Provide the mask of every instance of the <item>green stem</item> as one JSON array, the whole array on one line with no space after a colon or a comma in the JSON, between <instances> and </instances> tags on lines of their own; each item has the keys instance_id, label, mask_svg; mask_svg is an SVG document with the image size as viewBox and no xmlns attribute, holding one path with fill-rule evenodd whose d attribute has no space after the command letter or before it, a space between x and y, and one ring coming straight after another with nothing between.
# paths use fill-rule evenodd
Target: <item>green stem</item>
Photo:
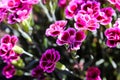
<instances>
[{"instance_id":1,"label":"green stem","mask_svg":"<svg viewBox=\"0 0 120 80\"><path fill-rule=\"evenodd\" d=\"M39 4L44 11L49 21L52 22L53 20L50 15L46 6L44 6L41 0L39 0Z\"/></svg>"}]
</instances>

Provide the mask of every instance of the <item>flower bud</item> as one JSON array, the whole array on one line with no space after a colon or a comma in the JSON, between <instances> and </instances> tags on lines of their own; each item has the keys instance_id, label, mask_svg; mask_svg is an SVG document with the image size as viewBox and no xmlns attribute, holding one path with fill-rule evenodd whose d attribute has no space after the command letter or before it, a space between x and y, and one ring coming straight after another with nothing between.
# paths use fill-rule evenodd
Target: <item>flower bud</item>
<instances>
[{"instance_id":1,"label":"flower bud","mask_svg":"<svg viewBox=\"0 0 120 80\"><path fill-rule=\"evenodd\" d=\"M65 65L61 64L63 63L57 62L56 64L56 68L62 70L66 70L66 69Z\"/></svg>"},{"instance_id":2,"label":"flower bud","mask_svg":"<svg viewBox=\"0 0 120 80\"><path fill-rule=\"evenodd\" d=\"M20 76L24 75L23 74L23 71L21 70L16 70L16 71L15 75Z\"/></svg>"},{"instance_id":3,"label":"flower bud","mask_svg":"<svg viewBox=\"0 0 120 80\"><path fill-rule=\"evenodd\" d=\"M23 68L25 65L22 59L18 59L20 60L13 60L12 63L13 65L18 67Z\"/></svg>"},{"instance_id":4,"label":"flower bud","mask_svg":"<svg viewBox=\"0 0 120 80\"><path fill-rule=\"evenodd\" d=\"M18 46L14 46L13 49L16 53L21 54L22 54L24 50L20 47Z\"/></svg>"}]
</instances>

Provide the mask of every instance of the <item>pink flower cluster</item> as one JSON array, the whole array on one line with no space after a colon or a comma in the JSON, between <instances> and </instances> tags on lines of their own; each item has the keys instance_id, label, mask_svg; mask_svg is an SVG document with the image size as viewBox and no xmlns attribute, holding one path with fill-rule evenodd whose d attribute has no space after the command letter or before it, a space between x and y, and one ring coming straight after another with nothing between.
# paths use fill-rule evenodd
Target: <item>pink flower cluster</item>
<instances>
[{"instance_id":1,"label":"pink flower cluster","mask_svg":"<svg viewBox=\"0 0 120 80\"><path fill-rule=\"evenodd\" d=\"M100 8L100 2L93 1L89 0L71 0L65 11L66 18L69 19L70 19L74 18L75 22L75 28L79 30L80 29L93 31L99 28L99 24L97 23L103 24L101 25L106 25L110 23L112 21L112 17L115 12L113 9L114 8L108 7L104 8Z\"/></svg>"},{"instance_id":2,"label":"pink flower cluster","mask_svg":"<svg viewBox=\"0 0 120 80\"><path fill-rule=\"evenodd\" d=\"M1 0L0 3L0 14L1 14L0 18L0 22L1 22L6 19L9 24L13 24L19 22L20 22L28 18L30 14L32 9L32 5L35 4L39 3L38 2L38 0Z\"/></svg>"},{"instance_id":3,"label":"pink flower cluster","mask_svg":"<svg viewBox=\"0 0 120 80\"><path fill-rule=\"evenodd\" d=\"M65 44L68 45L68 49L71 50L76 50L80 49L80 46L84 40L85 40L86 36L84 32L80 30L77 31L73 28L69 28L66 30L65 31L65 27L67 23L67 21L65 20L60 20L58 21L57 21L54 23L50 25L50 26L46 31L46 35L48 36L57 37L58 35L58 38L56 42L57 44L61 46Z\"/></svg>"},{"instance_id":4,"label":"pink flower cluster","mask_svg":"<svg viewBox=\"0 0 120 80\"><path fill-rule=\"evenodd\" d=\"M112 28L110 28L106 29L105 34L105 35L107 39L106 44L108 47L116 47L118 43L119 45L120 41L120 18L118 18L118 19L115 23Z\"/></svg>"},{"instance_id":5,"label":"pink flower cluster","mask_svg":"<svg viewBox=\"0 0 120 80\"><path fill-rule=\"evenodd\" d=\"M111 4L115 5L118 10L120 11L120 1L118 0L108 0Z\"/></svg>"},{"instance_id":6,"label":"pink flower cluster","mask_svg":"<svg viewBox=\"0 0 120 80\"><path fill-rule=\"evenodd\" d=\"M1 38L0 45L0 56L3 60L3 61L7 63L7 66L4 67L2 73L6 78L10 78L14 76L12 75L14 75L16 71L14 67L11 63L13 60L18 60L20 55L13 51L12 49L16 44L18 40L19 39L15 36L5 35L5 36Z\"/></svg>"}]
</instances>

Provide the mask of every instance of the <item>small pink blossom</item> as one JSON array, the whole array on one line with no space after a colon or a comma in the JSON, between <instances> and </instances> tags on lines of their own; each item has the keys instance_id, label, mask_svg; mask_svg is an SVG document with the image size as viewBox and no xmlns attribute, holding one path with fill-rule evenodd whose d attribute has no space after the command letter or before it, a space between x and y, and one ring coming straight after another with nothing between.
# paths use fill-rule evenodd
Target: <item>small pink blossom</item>
<instances>
[{"instance_id":1,"label":"small pink blossom","mask_svg":"<svg viewBox=\"0 0 120 80\"><path fill-rule=\"evenodd\" d=\"M90 16L91 15L78 13L74 18L76 23L74 24L76 29L81 30L88 30L93 31L99 28L99 25L96 19L95 18Z\"/></svg>"},{"instance_id":2,"label":"small pink blossom","mask_svg":"<svg viewBox=\"0 0 120 80\"><path fill-rule=\"evenodd\" d=\"M20 55L16 53L12 50L13 48L16 44L18 40L19 39L15 36L6 35L1 39L0 43L1 41L0 50L0 55L3 60L5 61L3 62L9 63L14 60L18 60Z\"/></svg>"},{"instance_id":3,"label":"small pink blossom","mask_svg":"<svg viewBox=\"0 0 120 80\"><path fill-rule=\"evenodd\" d=\"M3 69L2 73L5 77L9 79L10 78L12 78L15 74L16 71L13 65L9 64L7 65L3 68Z\"/></svg>"},{"instance_id":4,"label":"small pink blossom","mask_svg":"<svg viewBox=\"0 0 120 80\"><path fill-rule=\"evenodd\" d=\"M67 19L69 19L73 18L77 9L78 8L77 3L73 2L74 3L69 4L66 9L65 11L65 15Z\"/></svg>"},{"instance_id":5,"label":"small pink blossom","mask_svg":"<svg viewBox=\"0 0 120 80\"><path fill-rule=\"evenodd\" d=\"M107 38L107 42L106 43L108 47L116 47L117 44L120 40L120 35L119 37L120 33L120 28L116 27L112 28L110 28L106 29L105 34L105 35Z\"/></svg>"},{"instance_id":6,"label":"small pink blossom","mask_svg":"<svg viewBox=\"0 0 120 80\"><path fill-rule=\"evenodd\" d=\"M61 33L60 34L58 37L58 38L56 43L61 46L61 45L65 45L64 44L68 45L68 49L72 50L76 50L80 49L80 46L84 40L85 40L86 36L84 32L80 30L76 32L77 31L73 28L69 28Z\"/></svg>"},{"instance_id":7,"label":"small pink blossom","mask_svg":"<svg viewBox=\"0 0 120 80\"><path fill-rule=\"evenodd\" d=\"M67 4L67 0L58 0L58 6L62 8L64 8Z\"/></svg>"},{"instance_id":8,"label":"small pink blossom","mask_svg":"<svg viewBox=\"0 0 120 80\"><path fill-rule=\"evenodd\" d=\"M64 30L67 23L67 21L65 20L60 20L58 21L54 22L56 23L51 24L49 28L47 29L45 34L48 36L56 37Z\"/></svg>"},{"instance_id":9,"label":"small pink blossom","mask_svg":"<svg viewBox=\"0 0 120 80\"><path fill-rule=\"evenodd\" d=\"M39 65L43 70L45 72L50 73L54 71L56 65L56 61L57 63L60 59L60 55L58 51L53 48L51 49L49 49L44 52L40 60L40 65Z\"/></svg>"},{"instance_id":10,"label":"small pink blossom","mask_svg":"<svg viewBox=\"0 0 120 80\"><path fill-rule=\"evenodd\" d=\"M101 80L100 75L100 70L96 67L92 67L88 68L86 76L86 80Z\"/></svg>"}]
</instances>

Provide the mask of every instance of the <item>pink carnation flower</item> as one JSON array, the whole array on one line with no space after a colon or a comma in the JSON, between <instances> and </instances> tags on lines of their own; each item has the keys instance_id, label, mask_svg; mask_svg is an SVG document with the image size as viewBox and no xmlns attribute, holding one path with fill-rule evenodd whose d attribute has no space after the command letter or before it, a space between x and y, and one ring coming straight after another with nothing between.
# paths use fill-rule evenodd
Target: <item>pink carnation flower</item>
<instances>
[{"instance_id":1,"label":"pink carnation flower","mask_svg":"<svg viewBox=\"0 0 120 80\"><path fill-rule=\"evenodd\" d=\"M54 22L56 23L51 24L49 28L47 29L46 30L46 34L45 32L46 36L49 36L56 37L64 30L67 23L67 21L65 20L61 20L59 21Z\"/></svg>"},{"instance_id":2,"label":"pink carnation flower","mask_svg":"<svg viewBox=\"0 0 120 80\"><path fill-rule=\"evenodd\" d=\"M61 33L60 34L58 37L56 44L57 42L58 46L59 44L60 46L65 44L69 46L68 49L72 50L76 50L80 49L80 46L84 40L85 40L86 36L84 32L80 30L76 32L77 31L73 28L68 28L68 29L64 31Z\"/></svg>"},{"instance_id":3,"label":"pink carnation flower","mask_svg":"<svg viewBox=\"0 0 120 80\"><path fill-rule=\"evenodd\" d=\"M92 67L88 68L86 76L86 80L101 80L100 75L100 70L96 67Z\"/></svg>"},{"instance_id":4,"label":"pink carnation flower","mask_svg":"<svg viewBox=\"0 0 120 80\"><path fill-rule=\"evenodd\" d=\"M16 71L13 65L9 64L3 68L2 74L7 78L12 78L15 74Z\"/></svg>"},{"instance_id":5,"label":"pink carnation flower","mask_svg":"<svg viewBox=\"0 0 120 80\"><path fill-rule=\"evenodd\" d=\"M43 70L45 72L50 73L54 71L56 65L56 61L57 63L60 59L60 55L58 51L52 48L53 49L49 49L44 52L40 60L40 66Z\"/></svg>"}]
</instances>

